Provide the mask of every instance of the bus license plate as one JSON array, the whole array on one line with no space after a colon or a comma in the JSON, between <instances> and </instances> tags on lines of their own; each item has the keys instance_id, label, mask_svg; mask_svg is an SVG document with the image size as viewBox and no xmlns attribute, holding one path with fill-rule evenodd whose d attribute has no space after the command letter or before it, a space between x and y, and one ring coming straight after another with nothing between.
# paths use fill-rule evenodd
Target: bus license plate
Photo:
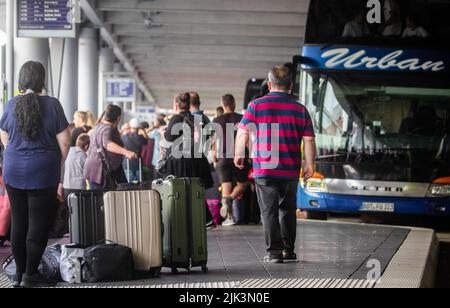
<instances>
[{"instance_id":1,"label":"bus license plate","mask_svg":"<svg viewBox=\"0 0 450 308\"><path fill-rule=\"evenodd\" d=\"M393 203L378 203L364 202L361 211L372 212L381 212L394 213L395 211L395 204Z\"/></svg>"}]
</instances>

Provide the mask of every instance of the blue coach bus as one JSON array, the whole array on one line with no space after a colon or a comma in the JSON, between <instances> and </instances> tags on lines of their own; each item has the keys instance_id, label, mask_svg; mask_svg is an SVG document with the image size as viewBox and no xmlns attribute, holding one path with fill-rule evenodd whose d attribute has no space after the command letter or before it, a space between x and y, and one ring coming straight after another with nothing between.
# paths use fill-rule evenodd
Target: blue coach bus
<instances>
[{"instance_id":1,"label":"blue coach bus","mask_svg":"<svg viewBox=\"0 0 450 308\"><path fill-rule=\"evenodd\" d=\"M328 212L363 213L381 213L444 216L450 216L450 50L448 46L450 39L450 1L440 0L380 0L381 23L370 24L366 17L370 10L367 0L311 0L302 56L296 56L297 78L296 93L311 113L317 136L318 155L317 172L311 180L300 185L298 197L298 207L316 216Z\"/></svg>"}]
</instances>

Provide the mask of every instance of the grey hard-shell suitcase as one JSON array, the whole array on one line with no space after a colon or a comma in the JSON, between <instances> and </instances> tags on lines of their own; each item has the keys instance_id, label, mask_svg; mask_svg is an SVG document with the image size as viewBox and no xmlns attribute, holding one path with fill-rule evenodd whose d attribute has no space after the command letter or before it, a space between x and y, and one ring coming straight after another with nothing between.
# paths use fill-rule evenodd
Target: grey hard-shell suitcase
<instances>
[{"instance_id":1,"label":"grey hard-shell suitcase","mask_svg":"<svg viewBox=\"0 0 450 308\"><path fill-rule=\"evenodd\" d=\"M79 192L70 194L68 198L68 202L70 213L70 239L71 243L87 247L93 246L105 240L105 228L103 206L103 200L104 192L100 191L81 191Z\"/></svg>"}]
</instances>

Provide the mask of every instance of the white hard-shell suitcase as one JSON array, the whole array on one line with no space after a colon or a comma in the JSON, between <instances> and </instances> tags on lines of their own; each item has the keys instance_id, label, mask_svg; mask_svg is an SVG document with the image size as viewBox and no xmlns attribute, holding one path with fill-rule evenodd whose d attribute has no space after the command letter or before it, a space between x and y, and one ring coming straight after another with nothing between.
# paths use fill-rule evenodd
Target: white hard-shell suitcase
<instances>
[{"instance_id":1,"label":"white hard-shell suitcase","mask_svg":"<svg viewBox=\"0 0 450 308\"><path fill-rule=\"evenodd\" d=\"M135 269L138 271L149 271L158 277L160 273L162 264L162 237L161 204L159 192L152 190L146 191L132 191L110 192L106 193L104 197L105 226L106 230L106 239L121 245L131 248L133 252Z\"/></svg>"}]
</instances>

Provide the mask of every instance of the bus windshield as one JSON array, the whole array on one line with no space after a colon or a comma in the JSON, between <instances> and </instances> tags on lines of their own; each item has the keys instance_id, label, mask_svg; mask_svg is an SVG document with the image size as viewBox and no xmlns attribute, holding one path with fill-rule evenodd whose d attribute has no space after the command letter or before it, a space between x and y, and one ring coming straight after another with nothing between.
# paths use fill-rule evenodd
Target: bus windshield
<instances>
[{"instance_id":1,"label":"bus windshield","mask_svg":"<svg viewBox=\"0 0 450 308\"><path fill-rule=\"evenodd\" d=\"M429 44L436 43L441 47L443 43L447 43L450 38L450 20L447 15L450 10L450 1L446 0L378 0L377 14L368 6L369 0L311 0L310 9L305 40L305 44L336 44L341 43L353 45L357 44L364 45L414 45L423 46L424 41Z\"/></svg>"},{"instance_id":2,"label":"bus windshield","mask_svg":"<svg viewBox=\"0 0 450 308\"><path fill-rule=\"evenodd\" d=\"M370 180L385 180L427 182L439 176L441 172L448 173L450 161L450 78L431 78L427 75L355 72L303 72L301 87L302 97L312 116L317 136L318 147L320 151L318 161L322 172L331 173L336 177Z\"/></svg>"}]
</instances>

